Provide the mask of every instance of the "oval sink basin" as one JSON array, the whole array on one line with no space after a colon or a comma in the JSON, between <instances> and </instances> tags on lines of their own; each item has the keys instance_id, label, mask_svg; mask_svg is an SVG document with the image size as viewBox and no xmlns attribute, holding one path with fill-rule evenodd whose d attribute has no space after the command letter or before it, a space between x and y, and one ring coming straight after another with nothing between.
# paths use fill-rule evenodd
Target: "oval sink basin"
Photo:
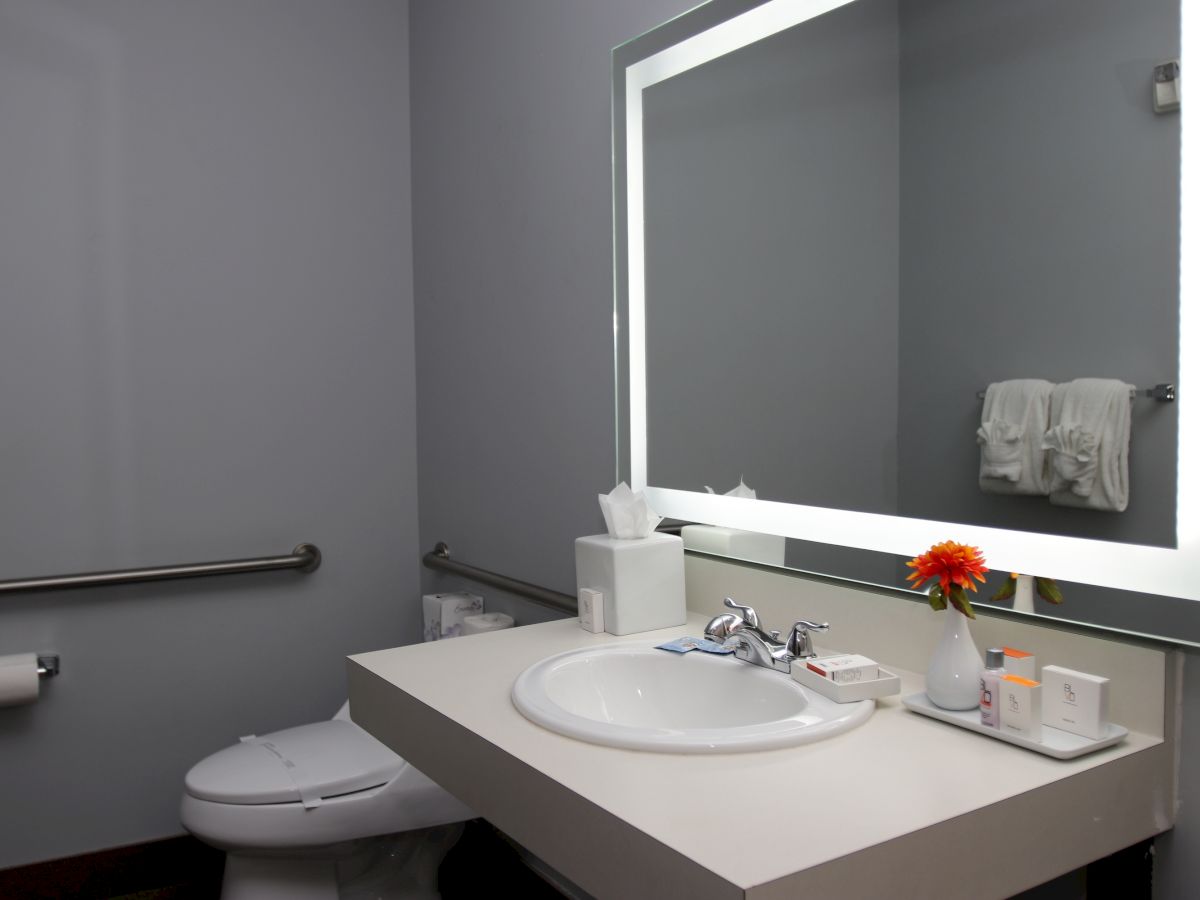
<instances>
[{"instance_id":1,"label":"oval sink basin","mask_svg":"<svg viewBox=\"0 0 1200 900\"><path fill-rule=\"evenodd\" d=\"M548 729L579 740L621 748L676 753L737 752L782 748L817 740L854 728L872 715L873 699L841 705L796 683L789 675L721 656L696 651L681 654L640 646L619 645L565 652L536 663L518 677L511 692L514 705L528 719Z\"/></svg>"}]
</instances>

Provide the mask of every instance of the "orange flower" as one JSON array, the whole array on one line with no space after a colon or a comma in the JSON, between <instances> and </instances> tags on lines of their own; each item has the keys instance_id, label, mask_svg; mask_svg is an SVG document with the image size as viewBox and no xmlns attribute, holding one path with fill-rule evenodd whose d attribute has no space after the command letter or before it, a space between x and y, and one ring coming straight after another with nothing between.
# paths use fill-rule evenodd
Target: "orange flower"
<instances>
[{"instance_id":1,"label":"orange flower","mask_svg":"<svg viewBox=\"0 0 1200 900\"><path fill-rule=\"evenodd\" d=\"M945 541L932 547L925 553L906 563L914 572L907 577L913 589L919 589L928 581L936 578L938 583L930 593L930 601L935 609L944 609L947 600L964 614L974 617L964 590L977 591L972 578L981 583L985 581L983 576L988 570L984 564L985 560L978 548L951 541Z\"/></svg>"}]
</instances>

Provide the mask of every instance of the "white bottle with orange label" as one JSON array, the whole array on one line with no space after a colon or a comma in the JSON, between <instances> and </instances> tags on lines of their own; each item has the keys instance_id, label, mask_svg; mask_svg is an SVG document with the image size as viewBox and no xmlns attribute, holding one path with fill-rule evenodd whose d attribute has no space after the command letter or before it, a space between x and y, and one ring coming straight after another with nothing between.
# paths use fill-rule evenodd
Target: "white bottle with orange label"
<instances>
[{"instance_id":1,"label":"white bottle with orange label","mask_svg":"<svg viewBox=\"0 0 1200 900\"><path fill-rule=\"evenodd\" d=\"M980 679L980 703L981 725L998 728L1000 724L999 711L999 693L998 681L1007 674L1004 667L1005 651L1001 648L989 648L986 652L985 666Z\"/></svg>"}]
</instances>

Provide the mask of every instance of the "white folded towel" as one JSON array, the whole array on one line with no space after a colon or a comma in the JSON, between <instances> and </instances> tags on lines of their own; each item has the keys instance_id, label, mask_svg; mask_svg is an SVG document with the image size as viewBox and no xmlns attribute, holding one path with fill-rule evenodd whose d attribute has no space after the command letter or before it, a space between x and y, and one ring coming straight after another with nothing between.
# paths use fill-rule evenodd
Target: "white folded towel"
<instances>
[{"instance_id":1,"label":"white folded towel","mask_svg":"<svg viewBox=\"0 0 1200 900\"><path fill-rule=\"evenodd\" d=\"M1050 502L1055 505L1124 512L1129 498L1128 459L1130 435L1132 386L1118 380L1083 378L1056 387L1051 397L1051 422L1041 444L1051 455Z\"/></svg>"},{"instance_id":2,"label":"white folded towel","mask_svg":"<svg viewBox=\"0 0 1200 900\"><path fill-rule=\"evenodd\" d=\"M982 492L1001 494L1046 495L1050 489L1047 458L1042 446L1042 437L1049 424L1052 383L1038 379L1017 379L989 385L985 394L980 427L977 431L977 441L981 449L979 484Z\"/></svg>"}]
</instances>

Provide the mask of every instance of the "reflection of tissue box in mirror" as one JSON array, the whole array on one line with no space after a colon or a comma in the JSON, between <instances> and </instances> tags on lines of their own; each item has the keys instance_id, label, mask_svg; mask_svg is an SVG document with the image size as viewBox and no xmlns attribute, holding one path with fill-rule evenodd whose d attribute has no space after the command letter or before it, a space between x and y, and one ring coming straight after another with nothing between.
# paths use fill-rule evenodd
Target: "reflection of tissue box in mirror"
<instances>
[{"instance_id":1,"label":"reflection of tissue box in mirror","mask_svg":"<svg viewBox=\"0 0 1200 900\"><path fill-rule=\"evenodd\" d=\"M611 634L622 635L681 625L686 621L683 546L681 538L673 535L655 533L643 539L621 539L600 535L577 538L575 544L577 587L595 590L603 594L604 628Z\"/></svg>"},{"instance_id":2,"label":"reflection of tissue box in mirror","mask_svg":"<svg viewBox=\"0 0 1200 900\"><path fill-rule=\"evenodd\" d=\"M718 555L775 566L783 567L785 556L785 538L781 536L707 525L692 524L684 526L680 531L685 548Z\"/></svg>"},{"instance_id":3,"label":"reflection of tissue box in mirror","mask_svg":"<svg viewBox=\"0 0 1200 900\"><path fill-rule=\"evenodd\" d=\"M430 641L459 636L463 633L463 620L468 616L477 615L483 613L483 597L465 592L458 593L441 593L423 596L424 624L424 641Z\"/></svg>"}]
</instances>

